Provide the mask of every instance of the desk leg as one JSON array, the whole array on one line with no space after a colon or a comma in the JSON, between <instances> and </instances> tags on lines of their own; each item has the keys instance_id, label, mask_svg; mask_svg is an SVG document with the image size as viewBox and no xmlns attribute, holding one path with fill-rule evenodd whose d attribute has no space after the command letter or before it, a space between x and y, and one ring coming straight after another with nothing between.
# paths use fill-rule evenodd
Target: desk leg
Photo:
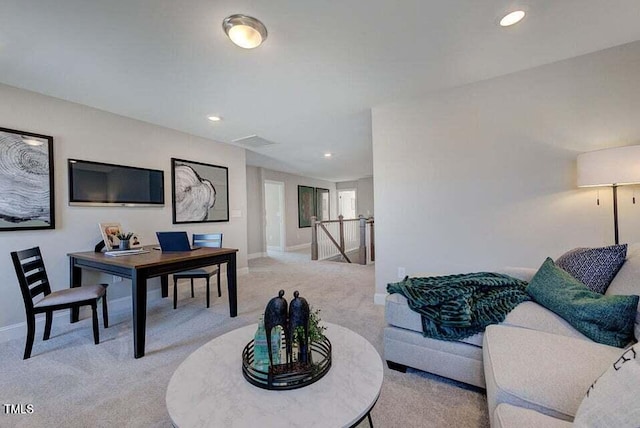
<instances>
[{"instance_id":1,"label":"desk leg","mask_svg":"<svg viewBox=\"0 0 640 428\"><path fill-rule=\"evenodd\" d=\"M162 298L164 298L168 297L168 275L162 275L161 278L161 293Z\"/></svg>"},{"instance_id":2,"label":"desk leg","mask_svg":"<svg viewBox=\"0 0 640 428\"><path fill-rule=\"evenodd\" d=\"M228 262L227 263L227 273L228 293L229 297L230 317L237 317L237 293L236 270L236 253L232 253Z\"/></svg>"},{"instance_id":3,"label":"desk leg","mask_svg":"<svg viewBox=\"0 0 640 428\"><path fill-rule=\"evenodd\" d=\"M81 286L82 278L82 269L75 266L75 257L70 257L70 288L75 288ZM70 309L70 322L73 323L77 322L79 319L79 306L74 308Z\"/></svg>"},{"instance_id":4,"label":"desk leg","mask_svg":"<svg viewBox=\"0 0 640 428\"><path fill-rule=\"evenodd\" d=\"M144 356L145 352L146 311L147 297L146 277L138 272L133 270L131 279L132 283L132 295L133 317L133 326L134 354L135 358L140 358Z\"/></svg>"}]
</instances>

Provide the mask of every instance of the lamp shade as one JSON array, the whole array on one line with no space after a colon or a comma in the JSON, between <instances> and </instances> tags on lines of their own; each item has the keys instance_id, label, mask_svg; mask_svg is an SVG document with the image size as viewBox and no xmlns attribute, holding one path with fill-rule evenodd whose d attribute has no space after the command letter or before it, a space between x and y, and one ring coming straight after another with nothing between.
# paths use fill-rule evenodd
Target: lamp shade
<instances>
[{"instance_id":1,"label":"lamp shade","mask_svg":"<svg viewBox=\"0 0 640 428\"><path fill-rule=\"evenodd\" d=\"M578 187L604 186L638 184L640 183L640 145L635 145L601 150L584 153L579 155L577 159L577 183Z\"/></svg>"}]
</instances>

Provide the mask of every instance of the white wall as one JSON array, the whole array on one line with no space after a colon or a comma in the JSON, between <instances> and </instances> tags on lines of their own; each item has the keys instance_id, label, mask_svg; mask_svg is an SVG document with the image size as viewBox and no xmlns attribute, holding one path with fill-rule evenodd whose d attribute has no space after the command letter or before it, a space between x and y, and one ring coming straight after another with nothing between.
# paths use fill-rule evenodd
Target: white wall
<instances>
[{"instance_id":1,"label":"white wall","mask_svg":"<svg viewBox=\"0 0 640 428\"><path fill-rule=\"evenodd\" d=\"M135 231L141 236L143 244L156 244L155 232L159 230L185 230L191 232L224 232L224 247L239 248L237 263L238 269L247 268L247 191L244 149L197 137L72 103L3 85L0 85L0 127L51 135L54 139L56 230L0 232L0 271L5 279L0 282L0 328L24 321L24 306L9 255L10 251L41 246L50 280L54 289L66 288L69 284L69 263L66 254L70 252L91 250L100 239L98 222L120 222L125 230ZM68 207L67 158L74 158L165 170L165 206L160 208ZM231 217L229 222L186 225L172 225L171 202L171 156L229 167L229 211L240 211L241 217ZM130 281L126 280L109 287L109 300L130 295ZM151 288L159 287L159 279L150 280ZM100 275L100 280L110 282L113 278ZM85 279L98 279L96 274L88 274Z\"/></svg>"},{"instance_id":2,"label":"white wall","mask_svg":"<svg viewBox=\"0 0 640 428\"><path fill-rule=\"evenodd\" d=\"M597 53L434 94L430 97L381 107L373 109L373 143L376 225L376 301L381 302L387 283L397 281L397 267L406 267L407 274L463 272L494 269L505 265L539 267L546 256L556 257L572 247L613 244L610 188L600 190L601 206L595 205L596 189L576 189L575 160L578 153L605 147L640 144L640 41ZM640 205L631 205L631 187L619 189L621 242L640 241Z\"/></svg>"}]
</instances>

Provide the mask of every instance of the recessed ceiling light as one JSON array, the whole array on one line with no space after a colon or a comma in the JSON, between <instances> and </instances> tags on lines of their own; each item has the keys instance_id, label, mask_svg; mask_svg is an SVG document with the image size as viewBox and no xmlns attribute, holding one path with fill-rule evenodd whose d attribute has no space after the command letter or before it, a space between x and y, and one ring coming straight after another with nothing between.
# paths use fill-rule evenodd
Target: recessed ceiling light
<instances>
[{"instance_id":1,"label":"recessed ceiling light","mask_svg":"<svg viewBox=\"0 0 640 428\"><path fill-rule=\"evenodd\" d=\"M510 13L504 16L500 21L500 25L504 27L507 27L515 24L519 22L524 18L525 14L525 12L521 10L519 10Z\"/></svg>"},{"instance_id":2,"label":"recessed ceiling light","mask_svg":"<svg viewBox=\"0 0 640 428\"><path fill-rule=\"evenodd\" d=\"M324 156L325 158L329 158L332 157L332 153L325 153Z\"/></svg>"},{"instance_id":3,"label":"recessed ceiling light","mask_svg":"<svg viewBox=\"0 0 640 428\"><path fill-rule=\"evenodd\" d=\"M219 116L217 116L211 115L213 116L208 116L208 118L210 121L217 122L221 121L223 119Z\"/></svg>"},{"instance_id":4,"label":"recessed ceiling light","mask_svg":"<svg viewBox=\"0 0 640 428\"><path fill-rule=\"evenodd\" d=\"M232 42L241 48L252 49L261 45L267 37L267 30L263 23L257 19L252 17L240 14L236 14L228 17L223 20L223 29Z\"/></svg>"}]
</instances>

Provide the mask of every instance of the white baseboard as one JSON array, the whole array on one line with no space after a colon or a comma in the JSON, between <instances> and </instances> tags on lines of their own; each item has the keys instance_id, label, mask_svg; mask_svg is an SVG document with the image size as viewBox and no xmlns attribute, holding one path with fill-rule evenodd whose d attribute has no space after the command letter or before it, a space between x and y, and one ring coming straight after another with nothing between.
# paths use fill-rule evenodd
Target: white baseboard
<instances>
[{"instance_id":1,"label":"white baseboard","mask_svg":"<svg viewBox=\"0 0 640 428\"><path fill-rule=\"evenodd\" d=\"M374 304L379 305L385 305L385 301L386 299L387 293L376 293L374 296Z\"/></svg>"},{"instance_id":2,"label":"white baseboard","mask_svg":"<svg viewBox=\"0 0 640 428\"><path fill-rule=\"evenodd\" d=\"M2 327L0 327L0 343L6 342L10 340L22 338L26 337L27 327L26 328L26 321ZM44 330L45 314L38 314L36 317L36 326L37 332ZM69 320L69 311L65 311L54 312L54 319L65 317Z\"/></svg>"},{"instance_id":3,"label":"white baseboard","mask_svg":"<svg viewBox=\"0 0 640 428\"><path fill-rule=\"evenodd\" d=\"M112 300L108 300L108 308L109 312L114 311L123 311L125 310L132 311L132 300L131 296L125 296L120 298ZM158 299L161 299L161 288L157 288L147 292L147 302ZM89 311L88 307L83 310ZM172 285L170 285L169 288L171 290Z\"/></svg>"},{"instance_id":4,"label":"white baseboard","mask_svg":"<svg viewBox=\"0 0 640 428\"><path fill-rule=\"evenodd\" d=\"M267 253L265 252L258 252L260 253L256 253L248 254L248 260L252 260L253 259L267 257Z\"/></svg>"},{"instance_id":5,"label":"white baseboard","mask_svg":"<svg viewBox=\"0 0 640 428\"><path fill-rule=\"evenodd\" d=\"M26 321L6 326L0 328L0 343L15 339L26 337ZM132 301L131 296L126 296L108 301L108 312L125 311L132 311ZM44 329L45 315L39 313L36 317L36 334ZM161 298L161 289L157 288L147 292L147 301L149 301ZM68 323L69 317L69 310L62 310L54 312L54 320L65 317ZM80 319L90 316L90 311L89 307L84 307L80 308Z\"/></svg>"},{"instance_id":6,"label":"white baseboard","mask_svg":"<svg viewBox=\"0 0 640 428\"><path fill-rule=\"evenodd\" d=\"M10 340L26 337L26 321L6 326L0 328L0 343L6 342ZM125 311L132 312L132 300L130 295L108 301L108 312ZM155 288L147 292L147 302L161 298L161 288ZM38 332L44 329L45 315L39 313L36 317L36 328ZM54 312L54 319L66 317L67 321L69 318L69 310L61 310ZM80 318L90 316L90 310L87 306L80 308ZM249 275L249 267L237 268L237 275Z\"/></svg>"},{"instance_id":7,"label":"white baseboard","mask_svg":"<svg viewBox=\"0 0 640 428\"><path fill-rule=\"evenodd\" d=\"M286 247L285 251L295 251L303 249L310 249L311 245L311 243L304 243L306 244L301 244L293 246L287 247Z\"/></svg>"}]
</instances>

